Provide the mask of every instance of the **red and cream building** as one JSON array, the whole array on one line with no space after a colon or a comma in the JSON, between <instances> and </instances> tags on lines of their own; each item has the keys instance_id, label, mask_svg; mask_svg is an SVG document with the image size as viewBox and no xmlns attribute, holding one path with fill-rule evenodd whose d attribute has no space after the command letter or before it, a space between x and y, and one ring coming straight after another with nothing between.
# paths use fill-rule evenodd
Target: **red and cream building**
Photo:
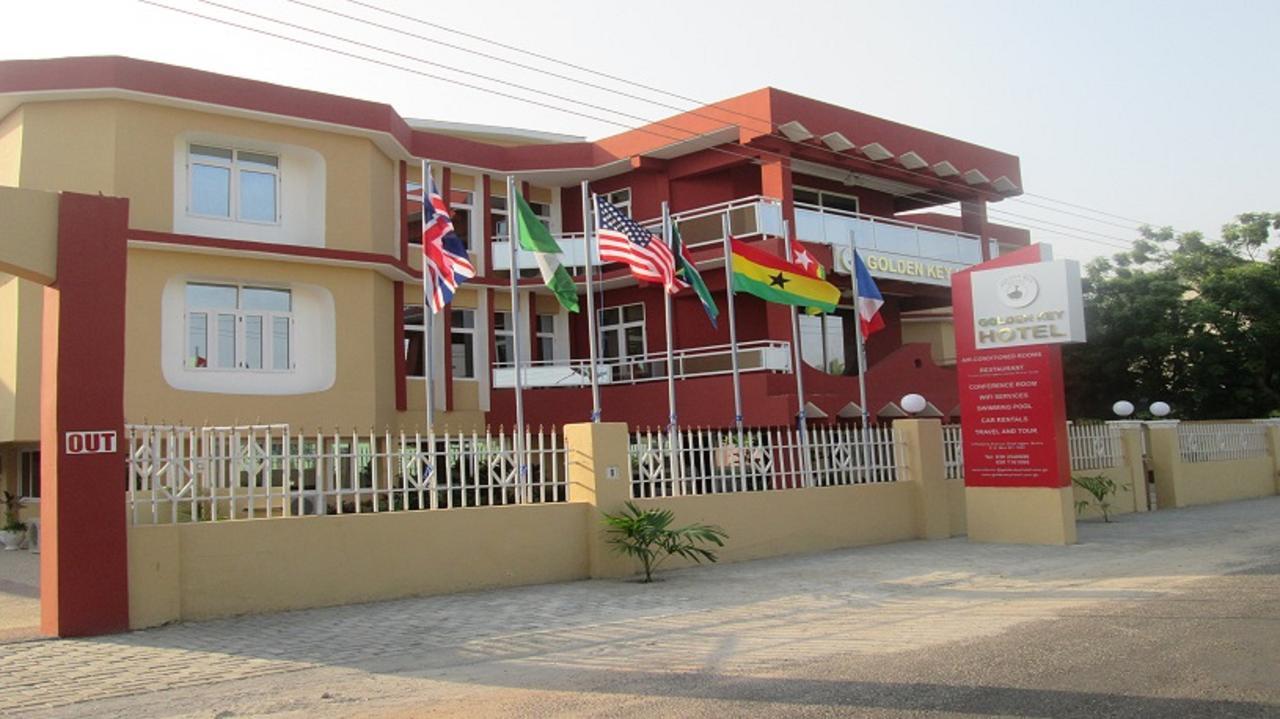
<instances>
[{"instance_id":1,"label":"red and cream building","mask_svg":"<svg viewBox=\"0 0 1280 719\"><path fill-rule=\"evenodd\" d=\"M125 389L126 422L225 425L271 422L300 427L416 428L423 416L420 250L416 243L422 159L430 159L479 271L435 324L437 422L460 430L513 423L512 338L518 332L527 370L526 417L529 424L557 425L589 418L591 401L585 378L588 341L586 315L564 313L523 256L518 327L509 308L505 176L515 175L521 192L550 227L583 282L581 181L643 222L656 221L666 201L723 313L714 329L691 291L675 298L674 344L681 424L726 425L733 420L720 226L727 212L735 235L780 252L784 221L847 290L846 249L855 241L884 293L887 328L869 339L868 397L858 396L848 295L835 316L802 319L805 382L811 420L834 423L857 415L859 406L890 417L902 393L921 392L943 416L956 408L948 274L1028 240L1025 233L986 222L986 205L1021 192L1018 157L775 89L762 89L597 141L503 127L407 119L386 105L124 58L99 57L0 62L0 186L112 196L128 200ZM637 284L621 266L598 267L604 418L639 425L666 423L665 340L661 290ZM35 487L24 473L37 440L41 293L26 281L0 275L0 464L9 488ZM745 419L751 425L789 424L798 412L789 309L739 296L737 308Z\"/></svg>"}]
</instances>

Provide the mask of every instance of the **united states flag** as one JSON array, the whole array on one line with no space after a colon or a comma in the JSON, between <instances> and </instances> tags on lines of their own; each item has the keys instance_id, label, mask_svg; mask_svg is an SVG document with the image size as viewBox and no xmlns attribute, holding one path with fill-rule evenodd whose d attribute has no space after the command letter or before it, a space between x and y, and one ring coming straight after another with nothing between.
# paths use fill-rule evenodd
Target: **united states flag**
<instances>
[{"instance_id":1,"label":"united states flag","mask_svg":"<svg viewBox=\"0 0 1280 719\"><path fill-rule=\"evenodd\" d=\"M422 242L423 246L425 287L430 288L427 294L427 303L434 313L438 313L452 298L458 286L465 280L475 277L475 269L469 258L464 241L456 234L450 218L447 205L435 186L434 181L430 181L429 200L423 204Z\"/></svg>"},{"instance_id":2,"label":"united states flag","mask_svg":"<svg viewBox=\"0 0 1280 719\"><path fill-rule=\"evenodd\" d=\"M676 277L675 258L669 247L659 238L633 220L605 199L597 196L597 243L601 260L605 262L619 262L629 265L633 276L642 281L662 284L668 293L674 294L689 285Z\"/></svg>"}]
</instances>

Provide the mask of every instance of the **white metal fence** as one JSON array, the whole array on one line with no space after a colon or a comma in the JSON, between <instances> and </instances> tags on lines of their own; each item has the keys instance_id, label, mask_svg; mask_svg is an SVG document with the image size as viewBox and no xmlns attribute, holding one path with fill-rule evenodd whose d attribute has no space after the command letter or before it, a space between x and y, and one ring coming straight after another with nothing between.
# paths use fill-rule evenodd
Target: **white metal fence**
<instances>
[{"instance_id":1,"label":"white metal fence","mask_svg":"<svg viewBox=\"0 0 1280 719\"><path fill-rule=\"evenodd\" d=\"M1072 470L1087 470L1106 469L1120 466L1123 460L1119 432L1109 425L1100 423L1078 424L1071 423L1068 428L1068 443Z\"/></svg>"},{"instance_id":2,"label":"white metal fence","mask_svg":"<svg viewBox=\"0 0 1280 719\"><path fill-rule=\"evenodd\" d=\"M1195 422L1178 424L1179 447L1182 461L1192 463L1249 459L1267 455L1266 425L1261 423L1231 422Z\"/></svg>"},{"instance_id":3,"label":"white metal fence","mask_svg":"<svg viewBox=\"0 0 1280 719\"><path fill-rule=\"evenodd\" d=\"M566 502L567 482L566 454L558 431L526 431L522 452L517 454L511 435L486 433L425 435L385 432L292 434L287 426L202 427L129 425L126 429L129 519L134 524L249 519L555 502Z\"/></svg>"},{"instance_id":4,"label":"white metal fence","mask_svg":"<svg viewBox=\"0 0 1280 719\"><path fill-rule=\"evenodd\" d=\"M1119 433L1107 424L1072 424L1068 425L1068 442L1072 471L1113 468L1120 465L1123 460ZM943 425L945 477L949 479L961 479L964 475L964 463L961 425Z\"/></svg>"},{"instance_id":5,"label":"white metal fence","mask_svg":"<svg viewBox=\"0 0 1280 719\"><path fill-rule=\"evenodd\" d=\"M942 426L943 441L944 445L943 449L945 477L947 479L962 479L964 471L963 448L961 426L956 423Z\"/></svg>"},{"instance_id":6,"label":"white metal fence","mask_svg":"<svg viewBox=\"0 0 1280 719\"><path fill-rule=\"evenodd\" d=\"M631 493L633 498L644 498L787 489L896 481L899 441L891 426L869 428L816 426L802 434L797 428L785 427L744 429L741 434L731 429L682 428L673 433L665 429L640 431L631 435Z\"/></svg>"}]
</instances>

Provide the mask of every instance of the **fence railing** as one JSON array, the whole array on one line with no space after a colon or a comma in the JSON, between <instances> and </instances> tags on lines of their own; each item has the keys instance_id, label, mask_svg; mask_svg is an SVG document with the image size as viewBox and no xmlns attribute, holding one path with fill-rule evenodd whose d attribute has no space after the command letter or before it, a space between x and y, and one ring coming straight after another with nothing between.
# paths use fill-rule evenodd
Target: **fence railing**
<instances>
[{"instance_id":1,"label":"fence railing","mask_svg":"<svg viewBox=\"0 0 1280 719\"><path fill-rule=\"evenodd\" d=\"M1266 425L1260 423L1230 422L1198 422L1194 423L1180 423L1178 427L1179 448L1182 461L1192 463L1249 459L1268 455Z\"/></svg>"},{"instance_id":2,"label":"fence railing","mask_svg":"<svg viewBox=\"0 0 1280 719\"><path fill-rule=\"evenodd\" d=\"M1120 466L1123 460L1119 434L1114 428L1104 424L1073 424L1068 425L1068 443L1072 471L1110 468ZM945 476L949 479L959 479L964 477L964 463L961 424L942 426Z\"/></svg>"},{"instance_id":3,"label":"fence railing","mask_svg":"<svg viewBox=\"0 0 1280 719\"><path fill-rule=\"evenodd\" d=\"M581 387L590 385L591 365L589 358L522 362L520 366L520 376L524 387ZM600 358L597 363L597 379L600 384L626 384L664 380L667 376L666 352L654 352L649 354L620 358ZM733 366L733 349L727 344L673 350L673 365L676 379L683 379L730 374ZM792 373L790 342L770 340L755 340L739 343L737 353L740 372L760 372ZM494 364L493 383L494 388L510 388L515 386L516 368L512 363Z\"/></svg>"},{"instance_id":4,"label":"fence railing","mask_svg":"<svg viewBox=\"0 0 1280 719\"><path fill-rule=\"evenodd\" d=\"M567 501L566 453L558 431L526 431L518 454L511 435L486 433L426 435L398 433L291 433L287 426L201 427L127 425L127 511L132 524L267 518L556 502Z\"/></svg>"},{"instance_id":5,"label":"fence railing","mask_svg":"<svg viewBox=\"0 0 1280 719\"><path fill-rule=\"evenodd\" d=\"M1108 425L1099 423L1081 424L1071 423L1068 428L1068 444L1072 470L1083 470L1106 469L1119 466L1123 463L1122 448L1118 431Z\"/></svg>"},{"instance_id":6,"label":"fence railing","mask_svg":"<svg viewBox=\"0 0 1280 719\"><path fill-rule=\"evenodd\" d=\"M755 428L741 431L720 429L685 428L672 432L665 429L640 431L631 435L631 493L634 498L665 497L890 482L897 481L898 438L890 426L868 428L819 426L810 428L804 433L793 427Z\"/></svg>"},{"instance_id":7,"label":"fence railing","mask_svg":"<svg viewBox=\"0 0 1280 719\"><path fill-rule=\"evenodd\" d=\"M942 425L944 466L945 479L962 479L964 470L963 449L961 426L957 424Z\"/></svg>"}]
</instances>

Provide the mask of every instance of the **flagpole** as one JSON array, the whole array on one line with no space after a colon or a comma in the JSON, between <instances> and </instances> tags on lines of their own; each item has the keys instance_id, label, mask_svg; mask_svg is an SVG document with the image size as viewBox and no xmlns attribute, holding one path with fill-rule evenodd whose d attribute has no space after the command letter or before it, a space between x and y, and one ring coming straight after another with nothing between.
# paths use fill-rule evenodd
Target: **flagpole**
<instances>
[{"instance_id":1,"label":"flagpole","mask_svg":"<svg viewBox=\"0 0 1280 719\"><path fill-rule=\"evenodd\" d=\"M675 379L673 324L672 319L672 294L663 287L665 326L668 405L669 409L668 426L669 439L668 444L671 454L672 480L679 481L679 456L677 444L679 439ZM661 203L663 241L669 249L672 245L672 226L668 200ZM673 272L679 268L679 257L675 256L673 263Z\"/></svg>"},{"instance_id":2,"label":"flagpole","mask_svg":"<svg viewBox=\"0 0 1280 719\"><path fill-rule=\"evenodd\" d=\"M806 404L803 375L803 365L800 329L797 308L793 306L789 306L792 336L792 352L798 400L798 418L799 440L801 451L801 469L803 473L802 482L808 483L809 477L808 465ZM789 263L793 260L790 222L784 219L783 224L784 252L785 258Z\"/></svg>"},{"instance_id":3,"label":"flagpole","mask_svg":"<svg viewBox=\"0 0 1280 719\"><path fill-rule=\"evenodd\" d=\"M585 255L585 267L589 342L589 375L591 384L592 402L591 421L597 423L601 421L601 406L597 373L598 369L598 357L595 300L593 288L594 266L592 260L592 251L594 228L592 217L592 209L595 204L595 197L589 193L589 183L585 180L581 182Z\"/></svg>"},{"instance_id":4,"label":"flagpole","mask_svg":"<svg viewBox=\"0 0 1280 719\"><path fill-rule=\"evenodd\" d=\"M741 476L745 480L747 454L745 444L742 401L736 325L735 296L733 282L733 268L729 216L727 210L722 217L722 227L730 337L730 350L732 366L732 381L734 398L735 420L738 442L738 460Z\"/></svg>"},{"instance_id":5,"label":"flagpole","mask_svg":"<svg viewBox=\"0 0 1280 719\"><path fill-rule=\"evenodd\" d=\"M849 239L851 255L849 265L852 282L856 352L862 425L861 430L863 448L864 472L872 462L871 453L872 448L869 438L869 414L866 387L866 367L865 344L862 329L862 321L857 272L858 258L854 233L850 232Z\"/></svg>"},{"instance_id":6,"label":"flagpole","mask_svg":"<svg viewBox=\"0 0 1280 719\"><path fill-rule=\"evenodd\" d=\"M520 327L521 329L518 289L519 269L517 259L519 208L515 192L515 176L507 175L507 184L508 236L510 255L510 281L513 357L515 369L515 406L516 416L513 431L513 448L515 453L517 472L516 481L522 484L524 480L525 464L522 449L524 429L523 388L520 343Z\"/></svg>"},{"instance_id":7,"label":"flagpole","mask_svg":"<svg viewBox=\"0 0 1280 719\"><path fill-rule=\"evenodd\" d=\"M426 429L428 436L433 436L435 400L434 385L433 328L433 315L427 295L433 290L428 275L426 249L425 243L422 247L423 255L423 298L422 302L424 315L424 376L426 411ZM431 178L429 161L422 160L422 220L425 224L427 215L426 211L430 198Z\"/></svg>"}]
</instances>

